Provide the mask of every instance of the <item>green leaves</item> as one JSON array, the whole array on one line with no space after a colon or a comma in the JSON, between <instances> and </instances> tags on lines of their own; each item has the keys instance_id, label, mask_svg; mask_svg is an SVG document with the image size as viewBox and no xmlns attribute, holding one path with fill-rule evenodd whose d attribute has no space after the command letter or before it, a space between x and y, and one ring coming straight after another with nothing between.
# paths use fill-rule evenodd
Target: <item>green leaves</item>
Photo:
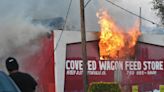
<instances>
[{"instance_id":1,"label":"green leaves","mask_svg":"<svg viewBox=\"0 0 164 92\"><path fill-rule=\"evenodd\" d=\"M157 13L157 17L158 15L161 19L162 24L164 24L164 1L162 0L153 0L152 4L153 2L153 8L154 10L158 10Z\"/></svg>"}]
</instances>

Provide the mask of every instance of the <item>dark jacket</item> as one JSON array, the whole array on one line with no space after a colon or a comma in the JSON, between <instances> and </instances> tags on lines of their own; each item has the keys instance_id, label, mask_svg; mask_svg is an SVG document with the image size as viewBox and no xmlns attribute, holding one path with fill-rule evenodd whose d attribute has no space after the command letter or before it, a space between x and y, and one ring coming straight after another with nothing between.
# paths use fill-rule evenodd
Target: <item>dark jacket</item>
<instances>
[{"instance_id":1,"label":"dark jacket","mask_svg":"<svg viewBox=\"0 0 164 92\"><path fill-rule=\"evenodd\" d=\"M22 92L34 92L37 85L37 82L31 77L33 76L28 75L30 74L19 72L15 72L17 73L12 73L9 75L14 81L20 89L21 91Z\"/></svg>"}]
</instances>

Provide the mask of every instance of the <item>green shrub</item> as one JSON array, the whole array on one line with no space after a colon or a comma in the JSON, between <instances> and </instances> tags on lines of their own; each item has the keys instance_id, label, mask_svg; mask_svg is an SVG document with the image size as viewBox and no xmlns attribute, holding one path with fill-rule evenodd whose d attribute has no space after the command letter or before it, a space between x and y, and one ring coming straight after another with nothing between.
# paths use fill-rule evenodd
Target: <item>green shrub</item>
<instances>
[{"instance_id":1,"label":"green shrub","mask_svg":"<svg viewBox=\"0 0 164 92\"><path fill-rule=\"evenodd\" d=\"M121 89L120 89L118 84L114 83L104 82L93 82L95 83L91 83L91 85L89 87L88 92L121 92Z\"/></svg>"}]
</instances>

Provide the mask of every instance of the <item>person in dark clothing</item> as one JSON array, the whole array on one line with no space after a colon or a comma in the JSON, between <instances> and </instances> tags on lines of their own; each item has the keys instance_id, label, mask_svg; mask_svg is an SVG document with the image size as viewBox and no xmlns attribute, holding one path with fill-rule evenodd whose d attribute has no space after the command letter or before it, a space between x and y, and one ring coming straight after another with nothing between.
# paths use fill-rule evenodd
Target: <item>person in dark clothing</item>
<instances>
[{"instance_id":1,"label":"person in dark clothing","mask_svg":"<svg viewBox=\"0 0 164 92\"><path fill-rule=\"evenodd\" d=\"M37 83L34 79L33 77L26 73L20 72L19 70L19 66L16 59L12 57L10 57L6 59L6 67L9 73L9 75L20 89L21 91L22 92L34 92L37 85Z\"/></svg>"}]
</instances>

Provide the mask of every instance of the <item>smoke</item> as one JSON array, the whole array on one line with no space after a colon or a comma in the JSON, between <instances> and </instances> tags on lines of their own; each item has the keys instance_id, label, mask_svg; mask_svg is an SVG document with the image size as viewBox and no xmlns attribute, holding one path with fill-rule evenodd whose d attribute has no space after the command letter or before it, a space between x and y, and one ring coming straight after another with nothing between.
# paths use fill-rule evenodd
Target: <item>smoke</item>
<instances>
[{"instance_id":1,"label":"smoke","mask_svg":"<svg viewBox=\"0 0 164 92\"><path fill-rule=\"evenodd\" d=\"M65 18L69 4L70 0L19 0L15 0L11 2L10 0L0 0L0 53L0 57L2 57L6 55L12 51L16 48L23 46L28 43L32 40L37 38L40 35L46 33L48 29L40 25L33 25L31 22L32 19L42 19L59 17L63 17ZM110 14L119 25L124 27L128 27L132 25L135 21L138 18L116 7L109 3L104 0L91 0L91 2L85 8L86 27L87 31L99 31L98 18L96 17L96 13L100 8L104 8L108 10ZM137 14L139 14L139 7L142 7L142 16L150 20L157 22L158 20L151 8L153 7L151 1L153 0L113 0L111 1ZM67 24L66 26L71 30L80 30L80 4L79 0L73 0L68 18ZM152 24L147 22L143 20L142 24L147 26L151 26ZM87 1L89 0L85 0L85 4Z\"/></svg>"},{"instance_id":2,"label":"smoke","mask_svg":"<svg viewBox=\"0 0 164 92\"><path fill-rule=\"evenodd\" d=\"M41 25L33 24L32 21L33 19L38 18L44 17L40 16L38 9L45 7L43 3L46 1L44 0L16 0L12 1L8 0L0 0L0 59L2 60L6 58L8 57L6 56L15 56L19 58L24 57L27 55L31 54L38 50L40 47L39 43L37 43L41 37L46 36L49 31L49 29L44 27ZM44 16L45 18L46 14L46 12ZM47 13L50 11L46 11ZM1 63L0 66L1 68Z\"/></svg>"},{"instance_id":3,"label":"smoke","mask_svg":"<svg viewBox=\"0 0 164 92\"><path fill-rule=\"evenodd\" d=\"M0 8L0 12L1 10L5 10L9 13L14 14L23 15L30 18L37 19L42 19L58 17L62 17L65 19L67 12L69 6L70 0L16 0L13 2L8 1L10 0L2 0L7 3L0 3L0 5L5 6L5 8ZM126 12L119 8L109 3L104 0L91 0L89 4L85 7L85 11L86 27L87 31L99 31L98 19L96 16L96 12L99 11L100 8L104 8L108 10L115 21L121 26L126 28L131 27L138 18L138 17L135 16ZM152 1L154 0L109 0L120 6L134 13L139 15L139 7L143 8L142 9L142 17L144 17L150 20L158 23L160 19L156 16L155 11L152 10L153 6ZM67 29L74 30L80 30L80 4L79 0L73 0L71 6L70 11L68 16L66 25ZM157 26L153 24L144 20L142 20L142 25L145 26ZM85 4L90 0L84 0ZM12 11L14 13L11 13L11 9ZM9 8L14 8L14 10L12 9ZM7 7L7 11L6 9Z\"/></svg>"},{"instance_id":4,"label":"smoke","mask_svg":"<svg viewBox=\"0 0 164 92\"><path fill-rule=\"evenodd\" d=\"M11 18L6 18L8 19L1 20L0 25L0 54L1 57L6 55L7 54L11 52L17 48L21 48L20 47L25 45L29 43L33 40L37 38L37 37L45 34L47 30L47 29L41 26L36 26L30 23L30 21L24 21L26 20L19 18L21 17L16 18L18 17L9 17Z\"/></svg>"}]
</instances>

